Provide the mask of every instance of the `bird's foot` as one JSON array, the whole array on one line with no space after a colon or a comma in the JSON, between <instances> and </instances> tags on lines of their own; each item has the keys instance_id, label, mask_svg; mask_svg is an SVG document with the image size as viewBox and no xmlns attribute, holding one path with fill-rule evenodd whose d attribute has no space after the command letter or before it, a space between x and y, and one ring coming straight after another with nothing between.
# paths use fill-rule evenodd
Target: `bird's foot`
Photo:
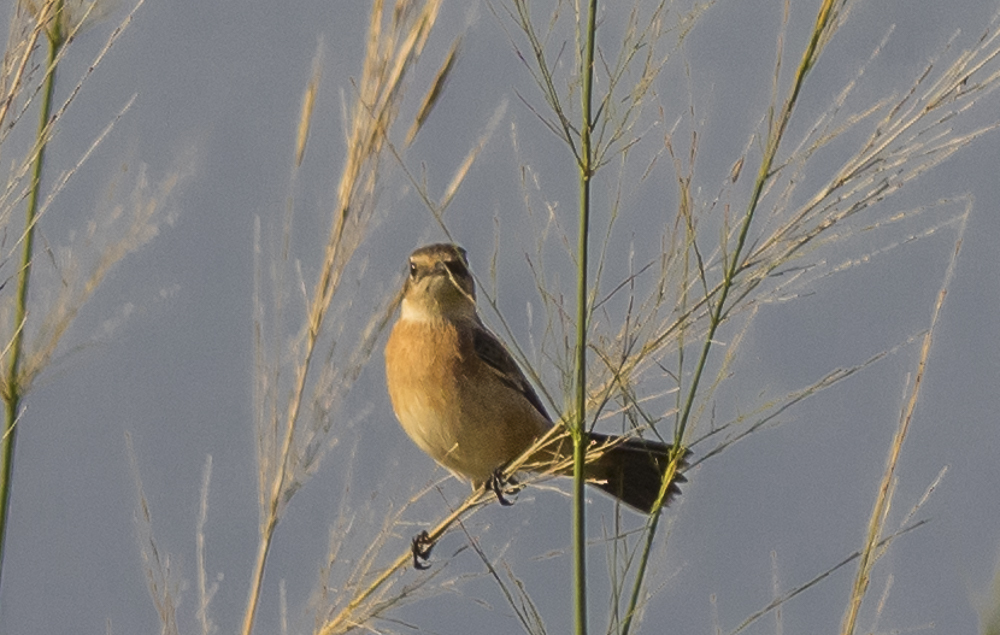
<instances>
[{"instance_id":1,"label":"bird's foot","mask_svg":"<svg viewBox=\"0 0 1000 635\"><path fill-rule=\"evenodd\" d=\"M413 556L414 569L422 571L430 568L428 562L434 543L425 529L415 536L411 542L411 549Z\"/></svg>"},{"instance_id":2,"label":"bird's foot","mask_svg":"<svg viewBox=\"0 0 1000 635\"><path fill-rule=\"evenodd\" d=\"M522 488L513 476L505 477L502 468L497 468L485 485L486 489L493 491L502 506L509 506L513 505L513 501L507 499L505 495L510 495L518 493Z\"/></svg>"}]
</instances>

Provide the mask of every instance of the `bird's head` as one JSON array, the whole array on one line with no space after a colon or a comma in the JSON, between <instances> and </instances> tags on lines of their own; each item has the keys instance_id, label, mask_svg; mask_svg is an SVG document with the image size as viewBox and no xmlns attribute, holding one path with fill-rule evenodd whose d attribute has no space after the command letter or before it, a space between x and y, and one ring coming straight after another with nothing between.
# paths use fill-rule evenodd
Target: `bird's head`
<instances>
[{"instance_id":1,"label":"bird's head","mask_svg":"<svg viewBox=\"0 0 1000 635\"><path fill-rule=\"evenodd\" d=\"M475 319L476 313L474 280L469 270L465 250L453 244L440 243L426 246L414 251L409 258L409 270L403 293L402 308L402 318L419 321L442 319Z\"/></svg>"}]
</instances>

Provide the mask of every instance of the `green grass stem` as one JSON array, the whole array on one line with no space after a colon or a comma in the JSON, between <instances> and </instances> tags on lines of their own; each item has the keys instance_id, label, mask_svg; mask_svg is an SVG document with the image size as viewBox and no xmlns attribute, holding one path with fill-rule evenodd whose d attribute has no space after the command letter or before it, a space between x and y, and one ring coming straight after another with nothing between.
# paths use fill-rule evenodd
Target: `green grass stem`
<instances>
[{"instance_id":1,"label":"green grass stem","mask_svg":"<svg viewBox=\"0 0 1000 635\"><path fill-rule=\"evenodd\" d=\"M575 632L579 635L587 634L586 546L584 492L585 478L584 473L588 439L586 420L586 359L589 317L588 252L591 182L594 169L591 142L594 47L595 45L597 0L589 0L586 30L583 35L585 48L581 71L583 76L581 128L579 233L578 240L578 270L575 357L575 422L572 436L574 445L573 524L573 560Z\"/></svg>"},{"instance_id":2,"label":"green grass stem","mask_svg":"<svg viewBox=\"0 0 1000 635\"><path fill-rule=\"evenodd\" d=\"M825 0L819 10L812 35L798 66L789 95L782 107L776 122L772 117L767 141L749 202L743 216L735 245L724 266L722 283L709 317L709 324L675 432L672 462L665 479L665 484L669 484L683 455L682 442L717 330L726 317L727 299L741 266L741 258L751 224L756 213L763 191L773 175L774 160L806 77L818 58L824 42L829 38L835 25L836 7L841 0ZM640 600L642 585L658 526L660 510L666 489L662 487L660 499L653 509L628 608L621 632L627 635Z\"/></svg>"},{"instance_id":3,"label":"green grass stem","mask_svg":"<svg viewBox=\"0 0 1000 635\"><path fill-rule=\"evenodd\" d=\"M62 0L57 0L53 8L50 27L47 31L49 43L46 75L36 140L37 152L34 160L31 184L26 212L21 261L17 283L14 328L3 394L5 413L4 432L1 450L3 464L0 473L0 580L2 575L10 506L17 425L23 392L19 375L24 346L24 328L27 311L28 292L33 254L34 229L38 211L40 187L44 167L45 151L47 146L58 55L66 40L62 31Z\"/></svg>"}]
</instances>

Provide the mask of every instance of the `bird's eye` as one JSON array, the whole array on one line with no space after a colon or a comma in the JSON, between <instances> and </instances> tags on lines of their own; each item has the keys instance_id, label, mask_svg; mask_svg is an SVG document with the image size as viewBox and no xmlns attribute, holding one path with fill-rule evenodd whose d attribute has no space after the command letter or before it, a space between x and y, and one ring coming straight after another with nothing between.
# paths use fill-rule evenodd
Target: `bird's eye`
<instances>
[{"instance_id":1,"label":"bird's eye","mask_svg":"<svg viewBox=\"0 0 1000 635\"><path fill-rule=\"evenodd\" d=\"M416 278L418 270L418 268L416 264L412 262L409 265L409 269L410 277L412 278Z\"/></svg>"}]
</instances>

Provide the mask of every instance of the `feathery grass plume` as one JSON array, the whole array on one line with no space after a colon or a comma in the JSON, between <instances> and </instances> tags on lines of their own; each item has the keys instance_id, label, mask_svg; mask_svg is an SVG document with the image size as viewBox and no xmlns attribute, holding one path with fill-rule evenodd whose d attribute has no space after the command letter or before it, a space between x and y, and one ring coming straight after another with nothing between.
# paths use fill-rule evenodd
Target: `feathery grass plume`
<instances>
[{"instance_id":1,"label":"feathery grass plume","mask_svg":"<svg viewBox=\"0 0 1000 635\"><path fill-rule=\"evenodd\" d=\"M177 608L180 604L182 584L175 571L171 569L169 556L160 549L154 536L152 518L148 503L143 490L140 472L131 436L126 431L125 440L127 453L136 491L138 512L135 518L136 529L148 590L159 617L162 635L180 635L177 620Z\"/></svg>"},{"instance_id":2,"label":"feathery grass plume","mask_svg":"<svg viewBox=\"0 0 1000 635\"><path fill-rule=\"evenodd\" d=\"M761 196L771 178L773 165L808 72L813 68L825 42L829 41L838 25L839 6L833 0L828 0L820 7L810 40L802 56L788 96L778 110L772 107L772 112L778 111L777 119L770 121L757 178L741 221L733 229L735 239L731 244L727 235L721 243L722 260L721 264L722 274L717 293L714 297L707 293L703 296L708 307L708 325L698 358L681 401L674 429L674 445L682 448L696 399L702 399L700 383L719 328L731 309L727 301L736 284L749 231L756 215ZM645 541L637 566L628 607L624 616L622 632L629 633L640 603L648 564L660 517L658 505L651 514ZM701 284L707 287L702 269L699 276ZM669 470L665 480L673 477ZM681 353L679 363L684 361Z\"/></svg>"},{"instance_id":3,"label":"feathery grass plume","mask_svg":"<svg viewBox=\"0 0 1000 635\"><path fill-rule=\"evenodd\" d=\"M218 580L209 585L207 581L205 548L206 544L205 526L208 518L208 495L210 487L212 468L212 455L207 455L202 474L202 482L200 490L199 510L196 527L196 557L198 608L196 612L196 617L201 628L202 635L211 635L219 630L209 615L208 610L213 598L219 587Z\"/></svg>"},{"instance_id":4,"label":"feathery grass plume","mask_svg":"<svg viewBox=\"0 0 1000 635\"><path fill-rule=\"evenodd\" d=\"M591 390L594 377L588 375L587 357L595 315L596 302L607 244L599 252L594 279L590 277L589 248L592 210L591 187L601 168L613 157L626 155L633 140L627 138L643 110L646 96L668 57L663 51L666 2L657 3L647 15L636 4L629 15L616 52L596 51L598 2L590 2L585 10L580 5L569 19L574 25L576 58L566 82L562 80L560 68L546 50L559 19L562 6L555 7L544 35L535 26L528 3L517 0L505 7L509 19L527 41L530 53L522 53L513 35L508 35L520 58L525 61L541 93L548 111L532 108L542 123L560 139L573 155L579 176L579 216L577 237L569 256L576 269L576 306L572 309L560 306L547 314L559 317L563 345L557 356L567 406L562 418L568 424L573 441L573 560L574 618L577 633L587 633L587 606L583 472L588 450L587 433L600 418L611 394L595 395ZM657 514L684 455L682 434L677 432L670 464L661 488L660 502L654 509L654 527ZM579 115L573 105L573 94L579 89ZM600 68L600 93L595 94L595 76ZM682 40L687 28L677 26L677 40ZM559 87L565 83L572 88L565 95ZM696 11L687 16L688 25L698 16ZM609 235L616 216L612 211ZM596 409L588 409L588 404L596 402ZM556 299L563 295L541 294Z\"/></svg>"},{"instance_id":5,"label":"feathery grass plume","mask_svg":"<svg viewBox=\"0 0 1000 635\"><path fill-rule=\"evenodd\" d=\"M375 575L374 580L364 585L359 592L351 594L353 598L336 614L331 613L331 617L318 631L323 634L339 632L353 627L374 615L374 609L380 609L386 605L380 601L385 595L387 588L392 586L390 575L410 561L412 555L406 550L391 565ZM484 502L484 492L480 490L469 497L449 516L440 522L427 536L431 545L466 513L477 508ZM550 434L541 439L519 459L505 468L505 472L512 474L520 468L535 451L550 443L561 442L566 439L567 431L566 427L555 427ZM442 226L446 234L450 235L442 219L443 205L435 203L420 183L407 172L415 188ZM608 449L587 445L584 460L592 460ZM567 464L535 466L550 475L557 471L566 472ZM607 147L616 142L618 138L612 137L611 141L607 142ZM448 192L452 192L457 188L449 186ZM450 193L443 201L450 200ZM464 175L466 168L459 172ZM531 482L538 478L534 475ZM364 609L366 605L373 608ZM526 367L531 371L530 365Z\"/></svg>"},{"instance_id":6,"label":"feathery grass plume","mask_svg":"<svg viewBox=\"0 0 1000 635\"><path fill-rule=\"evenodd\" d=\"M960 252L967 220L971 212L970 204L962 219L954 249L935 303L933 307L929 326L923 338L917 365L890 449L882 479L869 521L867 533L850 599L841 630L842 635L854 635L861 605L866 595L875 561L884 553L885 547L878 547L883 540L884 529L895 489L895 474L900 455L911 424L924 377L933 338L938 323L945 298L951 285Z\"/></svg>"},{"instance_id":7,"label":"feathery grass plume","mask_svg":"<svg viewBox=\"0 0 1000 635\"><path fill-rule=\"evenodd\" d=\"M81 28L91 25L107 16L122 4L122 0L19 0L20 4L24 6L35 18L38 23L44 24L51 37L57 33L64 35L76 32Z\"/></svg>"},{"instance_id":8,"label":"feathery grass plume","mask_svg":"<svg viewBox=\"0 0 1000 635\"><path fill-rule=\"evenodd\" d=\"M132 223L118 242L101 236L98 261L81 280L67 278L64 274L80 264L70 261L55 264L61 284L58 298L46 303L28 295L32 270L38 266L34 245L38 222L67 183L131 105L130 100L73 166L51 185L43 198L42 192L46 150L58 125L83 83L98 66L143 1L139 1L120 26L111 33L95 60L58 107L54 101L57 66L73 39L90 19L108 8L106 3L52 1L17 4L0 72L2 99L0 103L0 147L8 142L11 130L22 123L22 117L40 93L38 124L34 142L12 166L0 197L0 227L5 234L18 237L11 246L3 245L0 263L20 262L16 271L6 275L17 284L0 288L11 293L0 298L4 333L2 395L4 402L5 424L0 453L0 574L3 570L3 553L6 541L17 433L25 397L38 373L48 364L62 338L78 312L117 261L151 238L159 221L150 215L160 210L156 203L121 224ZM40 76L30 61L43 32L48 40L47 59ZM24 199L26 203L23 226L14 223L14 210ZM93 243L92 233L83 241Z\"/></svg>"},{"instance_id":9,"label":"feathery grass plume","mask_svg":"<svg viewBox=\"0 0 1000 635\"><path fill-rule=\"evenodd\" d=\"M266 562L276 527L292 497L315 470L326 451L338 441L332 430L337 408L370 357L377 340L389 322L396 303L390 299L362 331L352 352L320 355L324 325L331 313L350 305L349 299L339 308L334 301L376 210L379 178L388 134L393 128L405 93L407 76L421 54L437 18L440 0L421 2L398 0L388 11L381 0L372 4L362 73L353 86L354 98L346 126L346 155L337 190L336 204L317 280L309 293L303 280L298 285L305 301L304 326L293 342L290 374L284 339L284 279L289 273L288 251L293 213L289 206L278 255L270 269L270 280L265 282L257 229L254 310L256 360L255 389L260 526L258 545L241 633L252 633ZM274 295L272 311L265 310L262 290L269 285ZM297 156L302 156L302 134L312 110L303 110ZM306 99L315 92L320 70L315 67Z\"/></svg>"},{"instance_id":10,"label":"feathery grass plume","mask_svg":"<svg viewBox=\"0 0 1000 635\"><path fill-rule=\"evenodd\" d=\"M308 139L316 96L322 76L322 62L325 51L325 47L321 38L313 59L311 76L303 95L302 107L297 131L295 159L295 167L300 167L304 158L306 145Z\"/></svg>"},{"instance_id":11,"label":"feathery grass plume","mask_svg":"<svg viewBox=\"0 0 1000 635\"><path fill-rule=\"evenodd\" d=\"M657 436L684 445L717 443L697 460L701 463L770 424L790 408L912 343L917 337L749 410L718 426L712 401L734 368L734 356L762 305L796 297L804 286L896 248L891 244L853 260L842 255L835 264L810 260L862 232L885 230L903 221L875 216L874 205L994 126L959 131L953 126L996 86L994 37L986 37L942 74L935 60L904 97L883 99L844 115L856 81L847 86L798 146L788 151L788 126L806 77L843 19L845 4L825 2L784 102L777 91L784 51L776 64L775 95L759 139L749 139L714 199L705 199L693 173L700 139L692 132L687 151L675 149L675 125L651 161L636 168L636 150L667 115L648 115L655 103L659 73L705 8L673 17L660 2L644 13L638 4L627 17L620 52L595 48L596 106L581 128L577 105L582 91L578 65L560 63L567 32L580 27L567 2L556 5L546 33L531 22L527 3L511 0L506 15L524 37L507 34L541 90L542 106L520 97L579 163L587 156L587 177L610 183L605 226L581 234L598 245L578 307L572 306L554 271L552 251L574 243L556 204L539 207L544 230L535 234L539 253L528 258L545 312L544 331L537 356L521 352L487 285L479 283L481 307L490 306L526 372L565 421L586 413L586 429L613 423L629 434ZM394 128L408 70L425 44L439 5L399 1L393 8L374 2L363 73L353 86L353 102L345 120L347 153L322 262L316 281L306 281L291 252L292 204L276 240L266 240L258 220L255 245L255 392L260 536L242 632L252 630L274 532L294 495L339 440L336 432L346 418L337 410L389 322L399 298L385 299L349 349L328 342L331 326L353 301L344 290L375 212L381 163L387 149L407 169L387 135ZM364 512L342 506L338 522L330 529L329 550L314 600L315 632L325 634L377 628L397 607L427 597L444 567L414 577L399 574L413 559L406 547L386 564L387 553L398 547L408 506L434 489L432 485L373 524L381 529L358 538ZM618 514L603 536L613 583L609 631L630 632L659 589L651 563L665 543L656 513L636 529ZM654 254L630 251L625 275L610 265L628 210L627 178L650 178L664 168L658 157L669 157L668 175L678 186L678 199ZM544 631L544 619L511 565L490 559L470 534L468 540L526 632ZM814 195L796 195L817 150L871 125L872 135ZM408 171L411 183L448 234L442 214L484 141L479 141L439 201ZM493 498L478 490L433 526L427 537L431 544ZM321 69L314 66L300 115L292 179L303 158ZM864 554L860 551L806 583L782 593L745 624L779 607ZM590 356L584 402L568 405L584 354L572 336L585 325ZM568 440L567 426L558 426L505 470L517 472L543 444ZM303 325L288 347L287 326L298 308L289 305L290 288L302 294ZM562 393L547 389L531 359L544 359L562 379ZM734 218L729 205L756 170L753 192ZM450 57L441 67L424 103L432 103L452 67ZM868 560L917 522L887 536L881 526ZM899 215L917 220L949 205L944 201ZM529 477L530 485L571 467L564 461ZM964 221L962 216L909 235L903 243ZM662 499L683 458L678 454L660 489ZM566 246L564 260L578 265L575 248ZM586 445L584 461L607 449ZM521 181L528 190L532 169L525 165ZM582 130L590 129L592 150L586 151ZM274 244L276 256L270 261L261 246ZM199 594L211 598L201 571ZM857 226L864 212L874 217Z\"/></svg>"},{"instance_id":12,"label":"feathery grass plume","mask_svg":"<svg viewBox=\"0 0 1000 635\"><path fill-rule=\"evenodd\" d=\"M0 118L0 124L4 124L11 107L17 97L22 94L25 83L31 74L29 63L39 38L45 30L45 23L30 18L27 11L19 4L15 8L16 12L10 24L8 37L2 61L0 61ZM5 125L0 126L0 149L13 124L9 127Z\"/></svg>"},{"instance_id":13,"label":"feathery grass plume","mask_svg":"<svg viewBox=\"0 0 1000 635\"><path fill-rule=\"evenodd\" d=\"M458 36L454 42L425 96L412 125L407 134L405 142L407 146L411 144L433 110L444 89L457 61L462 41L462 36Z\"/></svg>"},{"instance_id":14,"label":"feathery grass plume","mask_svg":"<svg viewBox=\"0 0 1000 635\"><path fill-rule=\"evenodd\" d=\"M856 226L847 221L879 212L876 205L960 149L997 128L996 121L970 128L971 114L997 86L998 37L992 24L971 50L954 54L950 65L934 59L906 93L844 112L864 71L863 66L797 146L786 151L788 125L819 57L847 16L846 2L823 2L784 99L777 92L784 49L779 45L774 94L761 141L750 140L715 201L701 201L691 186L698 145L697 133L692 134L688 158L679 158L667 134L664 149L674 160L678 199L675 223L665 226L659 254L638 260L626 278L610 283L611 292L603 292L602 273L620 209L621 176L615 189L594 280L589 287L591 312L581 319L565 301L567 294L548 273L547 244L575 244L552 205L538 215L545 226L530 264L547 318L540 357L554 361L565 395L574 393L572 334L584 323L592 329L588 344L597 360L588 367L588 421L592 424L611 413L621 414L623 428L657 434L657 427L673 420L676 447L712 437L723 429L733 433L711 456L773 419L778 413L874 363L892 351L886 351L853 368L831 372L828 377L763 408L762 415L692 434L711 407L712 397L725 378L740 340L761 304L794 298L804 286L962 220L950 217L842 266L803 262L805 257L867 230L881 230L951 204L946 201ZM543 105L520 98L554 136L570 150L576 163L585 161L574 103L583 83L577 66L562 61L570 29L584 30L583 9L559 3L543 22L532 16L528 3L512 0L502 6L510 23L509 40L538 86ZM634 90L617 99L608 97L622 84L622 64L605 62L615 54L597 53L607 90L593 122L601 166L620 156L623 175L640 173L625 166L642 135L630 137L627 131L641 128L641 104L629 100L645 96L666 59L653 54L654 46L624 47L618 59L629 60L630 51L642 50L647 57ZM815 193L793 207L793 191L810 181L802 177L818 150L868 126L872 133ZM628 632L644 596L643 581L658 518L654 513L637 551L623 549L632 572L632 596L620 619L622 632ZM756 162L756 177L741 216L724 215L721 232L705 221L730 195L744 168ZM720 326L740 318L720 360L715 361ZM678 18L676 32L681 40L698 15L692 13L690 22ZM672 408L650 410L668 395L677 396ZM650 388L650 375L659 374L672 385ZM529 172L522 181L531 215ZM653 172L655 159L641 172L643 180ZM663 26L630 17L628 24ZM672 369L664 364L669 353L677 357ZM631 27L622 41L637 37ZM570 262L580 254L568 248Z\"/></svg>"},{"instance_id":15,"label":"feathery grass plume","mask_svg":"<svg viewBox=\"0 0 1000 635\"><path fill-rule=\"evenodd\" d=\"M573 334L582 321L591 323L588 344L596 360L588 367L587 425L615 416L625 431L658 435L657 428L674 423L673 433L658 432L682 445L729 435L707 454L712 457L766 425L774 425L779 414L919 339L914 337L848 369L834 369L825 377L718 428L711 420L711 399L730 372L734 353L761 305L794 298L802 287L853 265L803 262L803 258L862 232L892 228L900 214L879 218L876 204L958 150L996 128L996 123L962 131L957 125L997 83L995 36L990 28L971 51L959 53L943 73L935 60L916 80L912 89L901 97L883 99L844 114L858 78L850 83L797 147L786 151L788 128L808 76L845 17L844 3L823 3L783 101L776 90L760 143L752 139L735 162L717 199L705 201L692 185L698 135L692 134L687 158L676 154L669 134L662 150L673 159L679 197L674 223L666 223L658 254L646 257L632 255L628 277L608 283L602 278L621 208L614 196L588 301L589 314L580 321L555 278L548 273L545 249L551 243L574 244L555 208L546 205L536 255L528 259L548 319L540 355L553 363L563 380L563 394L573 394ZM579 163L583 154L573 105L581 85L576 66L556 63L566 44L557 28L569 7L561 2L549 16L547 33L535 28L526 3L511 1L506 14L529 43L523 50L510 38L540 88L544 109L522 99ZM632 630L651 596L649 566L659 516L654 515L637 533L622 527L606 540L614 556L616 610L610 619L622 633ZM663 57L648 52L653 46L633 46L648 56L633 90L620 99L601 99L592 130L607 126L597 140L604 167L621 158L622 166L614 192L622 193L622 175L653 172L653 162L638 171L625 168L642 135L632 138L624 131L641 127L639 105L625 105L629 95L647 96ZM410 560L406 552L380 573L365 569L368 584L318 630L322 633L342 632L363 623L387 605L381 598L394 583L391 574ZM819 149L866 125L873 133L816 193L793 207L791 192L807 180L799 178ZM732 218L725 212L720 229L706 222L708 213L719 212L748 165L757 170L743 214ZM478 491L430 533L432 542L482 500ZM779 596L763 615L862 555L860 551L808 583ZM656 33L683 36L700 13L694 12L672 29L656 23ZM902 244L962 222L956 216L909 235ZM514 351L550 403L554 401L521 350ZM613 80L621 65L602 63L606 86L624 86L624 80ZM901 215L912 219L949 205L945 200ZM723 356L713 353L723 324L730 328ZM507 598L516 575L496 579ZM497 306L482 283L481 306ZM860 227L848 223L864 213L874 217ZM498 310L497 317L512 346L515 340ZM923 522L919 521L880 541L879 546ZM893 243L858 260L892 251ZM617 126L600 119L617 111ZM510 473L523 466L524 458L508 467ZM563 409L571 418L580 406ZM779 77L783 49L775 66ZM526 165L523 184L532 178ZM671 407L659 407L673 396Z\"/></svg>"}]
</instances>

